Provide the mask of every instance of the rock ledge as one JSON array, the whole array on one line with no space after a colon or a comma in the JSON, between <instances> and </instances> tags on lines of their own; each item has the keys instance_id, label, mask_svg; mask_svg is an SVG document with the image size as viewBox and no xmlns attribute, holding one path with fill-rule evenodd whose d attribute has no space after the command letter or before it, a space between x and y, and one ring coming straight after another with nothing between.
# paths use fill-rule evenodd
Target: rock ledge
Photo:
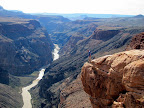
<instances>
[{"instance_id":1,"label":"rock ledge","mask_svg":"<svg viewBox=\"0 0 144 108\"><path fill-rule=\"evenodd\" d=\"M140 108L144 107L144 50L132 50L128 51L117 53L113 55L109 55L95 59L90 63L85 63L83 67L82 66L81 78L84 90L84 91L90 95L90 100L92 104L93 108L107 108L105 107L112 108L118 108L116 107L123 108Z\"/></svg>"}]
</instances>

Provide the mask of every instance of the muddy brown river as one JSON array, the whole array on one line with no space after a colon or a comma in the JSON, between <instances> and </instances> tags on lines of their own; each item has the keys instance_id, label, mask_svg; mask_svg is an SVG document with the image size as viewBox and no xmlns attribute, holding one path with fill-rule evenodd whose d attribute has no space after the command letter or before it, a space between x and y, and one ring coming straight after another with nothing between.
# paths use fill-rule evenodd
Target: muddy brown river
<instances>
[{"instance_id":1,"label":"muddy brown river","mask_svg":"<svg viewBox=\"0 0 144 108\"><path fill-rule=\"evenodd\" d=\"M22 108L32 108L31 100L31 98L32 100L31 95L29 91L31 88L37 85L39 81L43 78L44 74L46 68L41 68L39 72L39 75L37 79L32 82L33 83L27 86L22 88L22 94L23 102L24 104ZM59 54L58 53L60 48L59 47L57 44L54 44L55 48L53 52L53 56L54 56L53 60L55 60L59 58Z\"/></svg>"}]
</instances>

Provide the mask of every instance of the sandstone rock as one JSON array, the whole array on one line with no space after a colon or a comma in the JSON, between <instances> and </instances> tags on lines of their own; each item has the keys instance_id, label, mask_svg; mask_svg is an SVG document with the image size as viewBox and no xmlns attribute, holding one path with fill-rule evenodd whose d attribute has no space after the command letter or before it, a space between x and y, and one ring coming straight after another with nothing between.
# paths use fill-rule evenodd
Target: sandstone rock
<instances>
[{"instance_id":1,"label":"sandstone rock","mask_svg":"<svg viewBox=\"0 0 144 108\"><path fill-rule=\"evenodd\" d=\"M141 33L136 35L132 38L130 43L127 47L126 49L128 50L135 49L144 49L144 32Z\"/></svg>"},{"instance_id":2,"label":"sandstone rock","mask_svg":"<svg viewBox=\"0 0 144 108\"><path fill-rule=\"evenodd\" d=\"M144 94L144 50L130 50L132 51L128 51L117 53L113 55L109 55L95 59L90 63L85 63L83 67L82 68L81 78L84 89L84 91L90 95L90 100L94 108L100 108L109 107L118 108L116 107L123 108L123 107L130 108L140 108L144 107L144 98L143 100Z\"/></svg>"}]
</instances>

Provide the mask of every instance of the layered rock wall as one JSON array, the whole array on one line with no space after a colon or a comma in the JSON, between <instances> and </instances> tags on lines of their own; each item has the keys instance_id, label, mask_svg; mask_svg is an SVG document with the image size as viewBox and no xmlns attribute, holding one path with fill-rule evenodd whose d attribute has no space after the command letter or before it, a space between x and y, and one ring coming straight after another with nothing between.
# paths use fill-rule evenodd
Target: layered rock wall
<instances>
[{"instance_id":1,"label":"layered rock wall","mask_svg":"<svg viewBox=\"0 0 144 108\"><path fill-rule=\"evenodd\" d=\"M121 31L117 30L102 30L96 29L92 35L91 38L97 40L99 40L106 41L110 39L116 35Z\"/></svg>"},{"instance_id":2,"label":"layered rock wall","mask_svg":"<svg viewBox=\"0 0 144 108\"><path fill-rule=\"evenodd\" d=\"M6 18L4 19L0 19L0 67L1 67L6 70L12 74L16 75L20 75L30 73L39 68L42 66L49 64L52 60L52 49L53 45L47 32L40 24L39 22L35 20L17 19Z\"/></svg>"},{"instance_id":3,"label":"layered rock wall","mask_svg":"<svg viewBox=\"0 0 144 108\"><path fill-rule=\"evenodd\" d=\"M132 38L130 43L129 44L126 49L128 50L137 49L144 49L144 32L141 33L136 35Z\"/></svg>"},{"instance_id":4,"label":"layered rock wall","mask_svg":"<svg viewBox=\"0 0 144 108\"><path fill-rule=\"evenodd\" d=\"M90 63L85 63L83 67L82 68L81 78L84 90L84 91L90 95L90 100L92 104L93 108L103 108L107 107L118 108L116 107L125 108L140 108L144 107L144 50L131 50L129 51L128 51L117 53L113 55L109 55L95 59Z\"/></svg>"}]
</instances>

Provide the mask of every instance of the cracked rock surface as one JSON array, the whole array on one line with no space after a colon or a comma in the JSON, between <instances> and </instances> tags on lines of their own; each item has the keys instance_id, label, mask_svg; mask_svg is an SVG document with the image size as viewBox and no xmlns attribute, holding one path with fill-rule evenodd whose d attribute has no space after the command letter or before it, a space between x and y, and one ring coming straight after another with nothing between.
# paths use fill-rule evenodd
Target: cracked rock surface
<instances>
[{"instance_id":1,"label":"cracked rock surface","mask_svg":"<svg viewBox=\"0 0 144 108\"><path fill-rule=\"evenodd\" d=\"M131 50L129 51L128 51L117 53L113 55L109 55L95 59L90 63L85 63L83 67L82 66L81 78L84 90L84 91L90 95L90 100L93 107L94 108L118 108L116 107L123 108L143 108L144 106L144 50Z\"/></svg>"}]
</instances>

